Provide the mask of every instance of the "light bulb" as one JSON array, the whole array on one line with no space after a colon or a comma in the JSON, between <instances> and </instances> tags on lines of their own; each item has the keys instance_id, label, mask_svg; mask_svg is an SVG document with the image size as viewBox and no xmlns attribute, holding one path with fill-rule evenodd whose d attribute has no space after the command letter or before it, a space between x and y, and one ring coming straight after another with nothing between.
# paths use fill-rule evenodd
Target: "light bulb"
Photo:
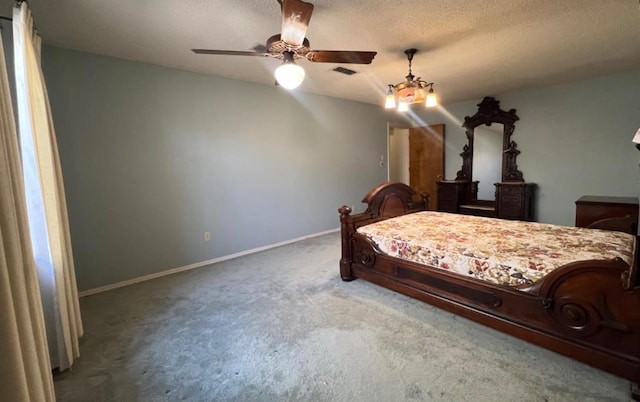
<instances>
[{"instance_id":1,"label":"light bulb","mask_svg":"<svg viewBox=\"0 0 640 402\"><path fill-rule=\"evenodd\" d=\"M430 89L429 93L427 94L426 101L426 107L434 107L438 105L437 97L435 93L434 94L433 89Z\"/></svg>"},{"instance_id":2,"label":"light bulb","mask_svg":"<svg viewBox=\"0 0 640 402\"><path fill-rule=\"evenodd\" d=\"M278 67L275 71L275 77L278 83L283 87L287 89L295 89L301 84L305 77L305 73L304 69L300 66L290 62L285 61L283 64Z\"/></svg>"},{"instance_id":3,"label":"light bulb","mask_svg":"<svg viewBox=\"0 0 640 402\"><path fill-rule=\"evenodd\" d=\"M385 109L391 109L396 108L396 104L395 95L391 93L386 96L385 105Z\"/></svg>"},{"instance_id":4,"label":"light bulb","mask_svg":"<svg viewBox=\"0 0 640 402\"><path fill-rule=\"evenodd\" d=\"M406 112L409 110L408 103L406 102L402 102L402 101L398 103L398 106L397 111L400 112Z\"/></svg>"}]
</instances>

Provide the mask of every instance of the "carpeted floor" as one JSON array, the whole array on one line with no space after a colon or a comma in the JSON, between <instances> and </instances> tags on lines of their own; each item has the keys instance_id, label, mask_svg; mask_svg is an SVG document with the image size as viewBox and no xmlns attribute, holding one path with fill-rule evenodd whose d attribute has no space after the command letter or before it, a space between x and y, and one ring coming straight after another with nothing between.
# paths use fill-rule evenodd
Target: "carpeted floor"
<instances>
[{"instance_id":1,"label":"carpeted floor","mask_svg":"<svg viewBox=\"0 0 640 402\"><path fill-rule=\"evenodd\" d=\"M81 356L71 371L56 375L55 384L58 401L469 401L629 401L630 382L361 280L345 283L339 279L340 238L338 232L236 259L80 299L86 335L81 339Z\"/></svg>"}]
</instances>

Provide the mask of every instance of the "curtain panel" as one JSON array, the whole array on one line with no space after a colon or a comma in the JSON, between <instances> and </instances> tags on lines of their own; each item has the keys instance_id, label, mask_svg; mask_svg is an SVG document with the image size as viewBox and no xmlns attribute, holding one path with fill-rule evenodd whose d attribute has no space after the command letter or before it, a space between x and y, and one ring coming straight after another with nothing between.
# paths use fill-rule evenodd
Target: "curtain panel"
<instances>
[{"instance_id":1,"label":"curtain panel","mask_svg":"<svg viewBox=\"0 0 640 402\"><path fill-rule=\"evenodd\" d=\"M19 6L14 8L13 19L14 53L18 122L21 156L26 193L27 213L34 256L37 269L44 313L47 337L52 367L62 370L70 368L74 359L80 355L78 339L83 333L71 246L66 200L54 127L45 83L40 62L40 52L41 38L34 32L32 14L25 1Z\"/></svg>"},{"instance_id":2,"label":"curtain panel","mask_svg":"<svg viewBox=\"0 0 640 402\"><path fill-rule=\"evenodd\" d=\"M39 287L29 234L27 213L17 136L9 89L3 44L0 39L0 318L0 355L4 361L0 365L0 399L10 401L55 401L55 396L45 330Z\"/></svg>"}]
</instances>

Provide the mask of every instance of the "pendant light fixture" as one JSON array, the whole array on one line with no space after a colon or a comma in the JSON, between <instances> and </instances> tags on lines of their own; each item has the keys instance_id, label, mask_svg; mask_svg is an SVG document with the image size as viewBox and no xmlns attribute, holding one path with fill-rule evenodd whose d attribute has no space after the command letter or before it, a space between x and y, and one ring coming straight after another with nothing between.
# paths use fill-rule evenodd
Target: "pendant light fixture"
<instances>
[{"instance_id":1,"label":"pendant light fixture","mask_svg":"<svg viewBox=\"0 0 640 402\"><path fill-rule=\"evenodd\" d=\"M409 105L417 103L425 103L425 107L433 107L438 105L437 97L433 89L434 82L423 81L420 76L416 79L412 72L412 61L413 57L418 50L414 48L405 50L409 63L409 74L405 77L406 81L393 85L388 85L388 92L385 101L385 109L391 109L395 108L400 112L405 112L409 110Z\"/></svg>"}]
</instances>

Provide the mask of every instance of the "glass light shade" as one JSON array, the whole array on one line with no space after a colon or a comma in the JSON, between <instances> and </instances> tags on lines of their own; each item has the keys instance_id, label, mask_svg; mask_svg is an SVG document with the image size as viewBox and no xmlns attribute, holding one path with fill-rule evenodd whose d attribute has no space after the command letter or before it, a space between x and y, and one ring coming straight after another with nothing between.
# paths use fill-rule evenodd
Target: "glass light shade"
<instances>
[{"instance_id":1,"label":"glass light shade","mask_svg":"<svg viewBox=\"0 0 640 402\"><path fill-rule=\"evenodd\" d=\"M423 88L418 87L418 88L415 89L413 103L420 103L425 102L426 90Z\"/></svg>"},{"instance_id":2,"label":"glass light shade","mask_svg":"<svg viewBox=\"0 0 640 402\"><path fill-rule=\"evenodd\" d=\"M296 64L290 62L286 62L281 65L275 70L275 77L278 83L283 87L287 89L295 89L301 84L305 77L305 73L304 69L300 66Z\"/></svg>"},{"instance_id":3,"label":"glass light shade","mask_svg":"<svg viewBox=\"0 0 640 402\"><path fill-rule=\"evenodd\" d=\"M396 108L396 101L395 96L393 93L389 93L386 97L385 104L385 109L391 109Z\"/></svg>"},{"instance_id":4,"label":"glass light shade","mask_svg":"<svg viewBox=\"0 0 640 402\"><path fill-rule=\"evenodd\" d=\"M397 94L399 101L399 102L403 102L409 104L410 104L414 103L415 95L415 88L413 87L407 87L400 89L397 93Z\"/></svg>"},{"instance_id":5,"label":"glass light shade","mask_svg":"<svg viewBox=\"0 0 640 402\"><path fill-rule=\"evenodd\" d=\"M438 105L437 97L435 93L431 90L430 91L427 95L426 100L426 107L434 107Z\"/></svg>"},{"instance_id":6,"label":"glass light shade","mask_svg":"<svg viewBox=\"0 0 640 402\"><path fill-rule=\"evenodd\" d=\"M408 103L401 101L398 104L397 111L400 112L406 112L409 110Z\"/></svg>"}]
</instances>

